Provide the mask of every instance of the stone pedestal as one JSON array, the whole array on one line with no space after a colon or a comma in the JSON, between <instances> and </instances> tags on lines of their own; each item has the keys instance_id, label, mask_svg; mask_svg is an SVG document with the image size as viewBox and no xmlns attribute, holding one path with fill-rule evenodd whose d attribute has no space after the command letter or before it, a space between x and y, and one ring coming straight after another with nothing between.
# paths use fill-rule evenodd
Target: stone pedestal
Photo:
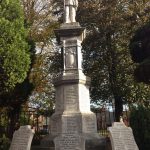
<instances>
[{"instance_id":1,"label":"stone pedestal","mask_svg":"<svg viewBox=\"0 0 150 150\"><path fill-rule=\"evenodd\" d=\"M65 23L61 25L60 29L55 31L57 39L62 47L63 67L63 71L58 77L54 79L54 85L56 89L56 99L55 112L51 118L51 131L49 136L45 138L42 142L43 147L48 146L46 147L51 147L55 145L55 150L106 150L106 142L105 138L100 137L97 132L97 125L96 118L95 114L90 111L90 99L89 92L90 78L85 76L82 71L82 61L81 44L85 36L85 28L80 27L79 23L75 22L76 23Z\"/></svg>"},{"instance_id":2,"label":"stone pedestal","mask_svg":"<svg viewBox=\"0 0 150 150\"><path fill-rule=\"evenodd\" d=\"M82 69L82 64L81 43L85 36L85 32L84 28L80 27L79 23L71 23L67 24L65 23L61 25L60 29L55 31L57 38L60 43L62 48L63 64L63 71L58 77L54 79L54 85L56 89L56 101L55 112L51 118L51 136L56 138L54 140L55 146L55 150L101 150L99 149L105 150L105 139L101 137L97 134L97 125L96 118L95 114L90 111L90 100L89 91L90 79L83 74Z\"/></svg>"}]
</instances>

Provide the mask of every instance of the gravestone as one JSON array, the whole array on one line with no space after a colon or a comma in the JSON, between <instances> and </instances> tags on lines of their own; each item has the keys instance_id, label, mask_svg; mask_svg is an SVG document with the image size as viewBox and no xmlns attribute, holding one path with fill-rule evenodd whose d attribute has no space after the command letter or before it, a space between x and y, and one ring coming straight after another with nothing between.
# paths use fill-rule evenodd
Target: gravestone
<instances>
[{"instance_id":1,"label":"gravestone","mask_svg":"<svg viewBox=\"0 0 150 150\"><path fill-rule=\"evenodd\" d=\"M31 130L31 126L27 125L26 126L22 126L18 129L20 130L15 131L13 135L13 137L10 148L9 150L30 150L31 144L33 137L34 133L32 129Z\"/></svg>"},{"instance_id":2,"label":"gravestone","mask_svg":"<svg viewBox=\"0 0 150 150\"><path fill-rule=\"evenodd\" d=\"M112 147L112 150L139 150L134 138L132 130L130 127L125 126L125 124L121 122L114 122L114 125L113 126L108 128L108 129L110 133L110 139Z\"/></svg>"}]
</instances>

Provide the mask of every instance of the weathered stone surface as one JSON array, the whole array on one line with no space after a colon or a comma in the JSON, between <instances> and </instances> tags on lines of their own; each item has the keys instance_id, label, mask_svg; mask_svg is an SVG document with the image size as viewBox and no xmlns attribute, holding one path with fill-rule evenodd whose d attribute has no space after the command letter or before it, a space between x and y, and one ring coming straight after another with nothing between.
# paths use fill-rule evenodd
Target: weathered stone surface
<instances>
[{"instance_id":1,"label":"weathered stone surface","mask_svg":"<svg viewBox=\"0 0 150 150\"><path fill-rule=\"evenodd\" d=\"M57 113L59 114L56 113L54 114L53 114L52 118L51 116L50 125L51 127L50 132L52 136L60 135L58 134L61 133L62 129L61 122L61 114Z\"/></svg>"},{"instance_id":2,"label":"weathered stone surface","mask_svg":"<svg viewBox=\"0 0 150 150\"><path fill-rule=\"evenodd\" d=\"M71 23L65 23L61 24L60 29L67 29L67 30L71 28L71 29L74 28L79 28L80 27L81 28L80 24L78 23L80 22L73 22Z\"/></svg>"},{"instance_id":3,"label":"weathered stone surface","mask_svg":"<svg viewBox=\"0 0 150 150\"><path fill-rule=\"evenodd\" d=\"M97 129L96 118L95 114L91 113L86 113L88 114L83 114L82 117L82 130L83 128L82 132L85 133L97 133Z\"/></svg>"},{"instance_id":4,"label":"weathered stone surface","mask_svg":"<svg viewBox=\"0 0 150 150\"><path fill-rule=\"evenodd\" d=\"M104 150L105 150L106 146L106 142L105 138L100 137L97 133L96 115L91 112L87 113L79 113L64 111L61 117L59 124L55 124L55 128L57 126L59 129L59 134L57 130L57 134L58 133L55 139L55 142L56 150L67 150L66 146L67 144L68 149L73 150L99 150L100 148ZM77 143L74 141L78 141L77 139L81 140L82 138L82 142L77 142ZM68 148L68 143L73 143L71 144ZM75 147L74 145L80 145L80 147L78 146ZM62 146L63 145L65 146Z\"/></svg>"},{"instance_id":5,"label":"weathered stone surface","mask_svg":"<svg viewBox=\"0 0 150 150\"><path fill-rule=\"evenodd\" d=\"M75 38L75 39L73 38L71 39L63 40L63 45L62 43L63 50L63 54L64 70L64 75L66 75L66 73L70 73L74 74L78 73L78 70L81 69L82 69L82 62L80 60L82 59L81 50L81 41Z\"/></svg>"},{"instance_id":6,"label":"weathered stone surface","mask_svg":"<svg viewBox=\"0 0 150 150\"><path fill-rule=\"evenodd\" d=\"M75 20L76 16L76 13L78 5L78 0L64 0L64 15L65 13L64 18L64 22L69 23L76 22L76 18Z\"/></svg>"},{"instance_id":7,"label":"weathered stone surface","mask_svg":"<svg viewBox=\"0 0 150 150\"><path fill-rule=\"evenodd\" d=\"M72 112L80 112L87 113L91 114L90 107L89 89L90 88L86 85L78 83L69 83L71 84L61 85L56 87L56 107L55 109L57 113L61 114L65 111Z\"/></svg>"},{"instance_id":8,"label":"weathered stone surface","mask_svg":"<svg viewBox=\"0 0 150 150\"><path fill-rule=\"evenodd\" d=\"M112 146L112 150L139 150L135 141L134 138L132 131L133 130L129 127L127 127L123 124L125 123L118 122L115 122L113 126L114 127L109 127L108 129L110 132L110 138Z\"/></svg>"},{"instance_id":9,"label":"weathered stone surface","mask_svg":"<svg viewBox=\"0 0 150 150\"><path fill-rule=\"evenodd\" d=\"M81 41L85 38L85 28L82 27L78 24L80 23L72 23L68 24L64 23L65 24L62 24L60 29L55 30L55 33L58 41L60 44L60 41L71 39L72 40L77 39Z\"/></svg>"},{"instance_id":10,"label":"weathered stone surface","mask_svg":"<svg viewBox=\"0 0 150 150\"><path fill-rule=\"evenodd\" d=\"M55 150L84 150L85 148L85 141L83 137L78 134L70 133L64 133L66 134L62 134L62 135L57 137L56 139L55 137Z\"/></svg>"},{"instance_id":11,"label":"weathered stone surface","mask_svg":"<svg viewBox=\"0 0 150 150\"><path fill-rule=\"evenodd\" d=\"M32 129L31 131L31 126L27 125L28 126L22 126L18 129L20 130L15 131L13 137L11 145L9 150L30 150L32 140L34 133Z\"/></svg>"},{"instance_id":12,"label":"weathered stone surface","mask_svg":"<svg viewBox=\"0 0 150 150\"><path fill-rule=\"evenodd\" d=\"M64 107L63 103L64 105L63 91L63 86L59 86L58 88L57 86L56 93L56 99L59 99L59 101L56 101L55 104L55 111L58 113L62 113L64 111Z\"/></svg>"},{"instance_id":13,"label":"weathered stone surface","mask_svg":"<svg viewBox=\"0 0 150 150\"><path fill-rule=\"evenodd\" d=\"M84 134L85 144L85 150L107 150L106 147L106 138L104 137L99 136L97 133L93 134L89 133L90 134Z\"/></svg>"},{"instance_id":14,"label":"weathered stone surface","mask_svg":"<svg viewBox=\"0 0 150 150\"><path fill-rule=\"evenodd\" d=\"M62 132L60 133L67 134L77 134L81 133L82 128L81 123L81 116L78 114L73 114L75 115L71 114L69 115L62 115Z\"/></svg>"},{"instance_id":15,"label":"weathered stone surface","mask_svg":"<svg viewBox=\"0 0 150 150\"><path fill-rule=\"evenodd\" d=\"M79 108L82 113L88 113L90 115L95 116L95 114L92 115L91 111L90 110L90 99L89 90L89 86L88 85L80 84L79 85ZM94 123L96 121L95 119Z\"/></svg>"},{"instance_id":16,"label":"weathered stone surface","mask_svg":"<svg viewBox=\"0 0 150 150\"><path fill-rule=\"evenodd\" d=\"M78 111L79 109L78 93L78 85L77 84L75 85L68 85L64 86L64 110L67 111Z\"/></svg>"}]
</instances>

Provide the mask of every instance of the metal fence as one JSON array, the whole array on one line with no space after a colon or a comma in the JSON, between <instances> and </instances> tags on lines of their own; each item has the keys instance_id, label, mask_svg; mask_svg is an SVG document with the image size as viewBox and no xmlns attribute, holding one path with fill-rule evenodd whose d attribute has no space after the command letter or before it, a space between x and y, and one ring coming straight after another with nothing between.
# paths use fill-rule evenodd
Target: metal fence
<instances>
[{"instance_id":1,"label":"metal fence","mask_svg":"<svg viewBox=\"0 0 150 150\"><path fill-rule=\"evenodd\" d=\"M108 136L108 132L107 128L111 126L112 126L112 125L115 121L115 112L107 108L103 107L98 109L97 108L94 112L96 115L97 121L97 125L98 133L103 136ZM123 119L122 117L124 124L125 122L126 126L129 126L129 113L127 109L126 108L123 112Z\"/></svg>"},{"instance_id":2,"label":"metal fence","mask_svg":"<svg viewBox=\"0 0 150 150\"><path fill-rule=\"evenodd\" d=\"M46 115L41 115L37 109L36 109L31 108L26 111L22 111L19 115L19 116L17 115L13 118L17 118L17 122L16 120L14 128L13 130L17 130L20 126L25 125L31 125L32 129L34 129L36 134L39 133L44 134L48 134L48 127L49 121L48 123L49 117ZM10 116L6 113L8 112L0 112L0 139L4 134L9 137L10 133L11 124L10 119L8 116Z\"/></svg>"},{"instance_id":3,"label":"metal fence","mask_svg":"<svg viewBox=\"0 0 150 150\"><path fill-rule=\"evenodd\" d=\"M21 125L25 125L29 124L35 131L36 135L44 135L49 133L49 128L50 124L49 120L49 116L43 115L40 114L38 110L38 109L29 108L27 111L22 111L19 116L18 122L16 122L15 130L19 128ZM114 114L114 112L109 110L103 107L98 109L97 108L94 112L96 115L97 121L97 125L98 133L103 136L108 136L108 133L107 128L111 126L115 119ZM4 134L9 135L10 120L9 119L7 113L0 113L0 137ZM125 124L128 125L129 125L128 116L128 112L126 111L128 110L124 111L124 115L126 119L124 119Z\"/></svg>"}]
</instances>

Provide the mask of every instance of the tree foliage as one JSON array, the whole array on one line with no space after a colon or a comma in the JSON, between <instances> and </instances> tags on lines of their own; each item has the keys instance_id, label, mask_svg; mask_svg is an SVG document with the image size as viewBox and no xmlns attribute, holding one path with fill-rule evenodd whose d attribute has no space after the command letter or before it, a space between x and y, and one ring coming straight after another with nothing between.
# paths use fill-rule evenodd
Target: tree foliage
<instances>
[{"instance_id":1,"label":"tree foliage","mask_svg":"<svg viewBox=\"0 0 150 150\"><path fill-rule=\"evenodd\" d=\"M132 58L133 61L138 64L136 68L134 73L135 77L135 79L139 82L143 82L149 84L150 84L150 23L147 23L147 24L141 27L136 31L134 36L133 37L130 42L130 51Z\"/></svg>"},{"instance_id":2,"label":"tree foliage","mask_svg":"<svg viewBox=\"0 0 150 150\"><path fill-rule=\"evenodd\" d=\"M33 68L30 75L30 79L32 83L33 83L35 88L30 97L29 102L32 107L35 107L39 109L39 111L45 111L52 110L54 105L54 88L52 82L52 73L50 73L49 66L48 58L47 54L37 54L35 62L33 66Z\"/></svg>"},{"instance_id":3,"label":"tree foliage","mask_svg":"<svg viewBox=\"0 0 150 150\"><path fill-rule=\"evenodd\" d=\"M148 108L141 106L137 106L139 107L132 107L130 115L130 126L132 127L134 136L137 144L140 150L149 150L150 148L150 142L149 144L150 138L150 123L149 125L150 119L150 108Z\"/></svg>"},{"instance_id":4,"label":"tree foliage","mask_svg":"<svg viewBox=\"0 0 150 150\"><path fill-rule=\"evenodd\" d=\"M36 44L36 45L40 51L41 52L43 51L45 47L49 47L50 44L52 44L52 38L54 38L54 30L58 25L57 19L54 14L53 11L53 1L45 0L22 0L23 5L24 9L25 21L26 26L30 28L29 36Z\"/></svg>"},{"instance_id":5,"label":"tree foliage","mask_svg":"<svg viewBox=\"0 0 150 150\"><path fill-rule=\"evenodd\" d=\"M0 28L1 26L0 35L0 85L0 95L7 92L12 90L16 85L17 84L23 82L27 75L27 72L29 68L30 62L29 47L26 39L27 37L27 31L24 27L24 20L23 13L22 9L18 0L10 1L4 0L0 2Z\"/></svg>"},{"instance_id":6,"label":"tree foliage","mask_svg":"<svg viewBox=\"0 0 150 150\"><path fill-rule=\"evenodd\" d=\"M133 34L136 29L144 23L142 22L147 22L149 14L145 11L148 9L145 9L148 1L144 1L140 0L136 1L129 1L125 0L119 1L115 0L105 1L101 0L101 1L96 0L92 1L83 1L78 1L80 2L77 19L81 24L87 28L87 36L83 44L83 55L84 59L83 64L85 70L85 74L91 77L92 81L91 86L91 97L94 103L101 100L115 99L116 116L116 120L118 121L123 109L122 106L124 102L130 102L130 103L138 101L146 99L149 95L144 91L149 91L147 87L141 84L141 85L136 84L132 76L134 68L134 66L131 60L129 50L128 52L129 40ZM140 89L140 91L137 90Z\"/></svg>"},{"instance_id":7,"label":"tree foliage","mask_svg":"<svg viewBox=\"0 0 150 150\"><path fill-rule=\"evenodd\" d=\"M57 18L54 13L56 9L54 4L53 1L43 0L22 0L24 8L25 19L25 23L30 29L29 35L30 39L35 42L36 46L37 54L36 52L35 58L29 77L30 82L32 82L34 86L34 89L29 100L30 105L40 108L42 110L53 109L54 95L54 88L52 82L52 77L54 73L54 69L51 68L51 62L52 62L51 58L54 57L54 30L59 24L57 20Z\"/></svg>"},{"instance_id":8,"label":"tree foliage","mask_svg":"<svg viewBox=\"0 0 150 150\"><path fill-rule=\"evenodd\" d=\"M52 1L38 0L21 0L24 12L23 12L19 0L12 1L6 0L0 2L1 8L0 6L1 13L0 11L1 19L0 17L1 26L2 30L0 31L1 35L0 41L2 41L1 45L7 47L1 52L8 55L1 58L7 58L5 64L7 68L8 74L8 78L4 72L2 64L5 59L0 59L1 65L0 63L1 71L1 75L0 79L2 79L0 82L1 87L3 87L4 81L8 81L10 75L11 82L5 83L5 91L0 96L0 106L5 107L10 107L7 109L8 117L10 121L10 130L9 134L11 138L14 128L15 124L18 120L18 117L22 107L22 104L25 104L32 92L34 93L34 101L36 97L38 99L36 104L39 104L44 101L47 103L43 107L48 106L48 103L52 107L53 100L52 97L54 97L53 90L52 82L50 82L49 77L50 76L49 67L47 69L45 64L49 65L47 61L45 62L45 55L51 53L52 48L50 45L53 43L52 40L54 36L54 28L58 27L57 19L53 15L52 5ZM7 54L6 51L7 49L12 50ZM36 51L41 53L36 55ZM25 33L27 28L29 32ZM14 44L11 49L11 44ZM13 62L15 66L16 65L13 69ZM4 26L5 21L7 24ZM38 98L36 96L38 92ZM22 53L20 52L22 48ZM3 91L0 89L1 93Z\"/></svg>"},{"instance_id":9,"label":"tree foliage","mask_svg":"<svg viewBox=\"0 0 150 150\"><path fill-rule=\"evenodd\" d=\"M115 0L106 1L102 0L85 0L83 1L79 0L79 4L80 3L77 15L77 19L87 30L87 37L83 44L83 51L84 59L83 64L85 73L92 78L91 93L91 97L94 103L101 100L115 99L117 119L120 117L122 110L122 106L123 102L128 102L130 103L138 101L147 104L146 98L149 98L148 92L148 88L142 84L136 84L132 76L133 71L135 66L132 63L128 49L129 44L129 40L133 34L135 30L145 22L147 22L149 14L148 11L148 6L147 4L148 0L144 1L140 0L134 1L123 0L119 1ZM37 31L30 34L33 39L39 39L38 34L33 33L45 33L43 27L41 31L42 24L39 28L35 28L37 23L36 11L35 7L36 1L30 1L30 3L26 3L29 9L24 9L28 12L26 16L31 16L26 20L27 24L34 26L30 29L39 29L35 31ZM53 9L50 9L53 14L57 14L60 19L58 20L62 21L63 7L63 1L57 0L51 2L53 5ZM38 38L33 38L35 34ZM57 64L58 60L53 62ZM41 38L43 34L39 34Z\"/></svg>"},{"instance_id":10,"label":"tree foliage","mask_svg":"<svg viewBox=\"0 0 150 150\"><path fill-rule=\"evenodd\" d=\"M0 35L0 107L8 107L7 112L8 118L10 121L10 129L9 127L10 132L9 137L12 137L13 131L16 121L16 114L18 114L21 108L21 104L25 101L30 90L29 84L30 86L30 84L27 78L31 62L30 52L29 49L30 49L28 41L28 30L25 28L24 23L24 16L20 1L18 0L2 0L4 1L0 1L0 28L1 26Z\"/></svg>"},{"instance_id":11,"label":"tree foliage","mask_svg":"<svg viewBox=\"0 0 150 150\"><path fill-rule=\"evenodd\" d=\"M148 0L144 1L140 0L135 1L121 0L122 1L114 0L107 1L103 0L85 0L83 1L79 0L79 7L77 13L77 20L82 26L86 28L87 34L86 38L83 43L83 61L84 73L92 78L90 93L92 101L97 104L101 101L115 100L116 115L116 119L118 122L123 110L123 103L142 103L147 106L148 102L147 100L150 96L148 92L150 88L142 84L138 84L134 81L133 77L133 73L135 66L132 62L129 51L129 42L131 37L138 27L142 26L143 23L148 21L149 17L149 9ZM63 6L62 1L56 0L55 3L58 9L57 13L60 18L59 20L62 20L62 10Z\"/></svg>"}]
</instances>

